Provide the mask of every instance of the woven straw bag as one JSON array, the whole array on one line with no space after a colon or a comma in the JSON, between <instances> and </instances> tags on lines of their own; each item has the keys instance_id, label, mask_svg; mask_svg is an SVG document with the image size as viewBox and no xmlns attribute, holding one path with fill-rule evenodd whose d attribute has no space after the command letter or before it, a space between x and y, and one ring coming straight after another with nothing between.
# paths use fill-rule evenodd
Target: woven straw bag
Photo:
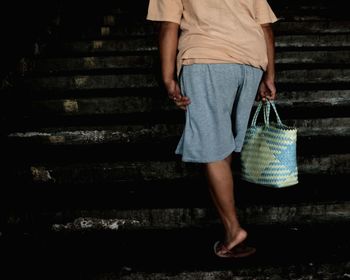
<instances>
[{"instance_id":1,"label":"woven straw bag","mask_svg":"<svg viewBox=\"0 0 350 280\"><path fill-rule=\"evenodd\" d=\"M296 149L297 133L297 128L284 125L279 116L273 100L267 100L264 104L261 100L258 105L250 126L247 130L241 153L241 165L242 171L241 176L243 180L257 184L276 188L287 187L298 183L298 173ZM261 108L263 106L264 120L264 125L255 125ZM277 123L270 122L270 104L276 114Z\"/></svg>"}]
</instances>

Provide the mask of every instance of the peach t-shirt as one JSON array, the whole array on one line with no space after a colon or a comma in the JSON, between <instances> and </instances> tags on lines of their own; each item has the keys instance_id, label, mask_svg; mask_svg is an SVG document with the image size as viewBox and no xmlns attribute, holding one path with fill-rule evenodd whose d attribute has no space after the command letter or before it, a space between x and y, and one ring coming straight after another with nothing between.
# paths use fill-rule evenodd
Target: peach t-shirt
<instances>
[{"instance_id":1,"label":"peach t-shirt","mask_svg":"<svg viewBox=\"0 0 350 280\"><path fill-rule=\"evenodd\" d=\"M266 70L268 60L266 45L263 32L260 24L268 23L272 23L278 20L268 3L267 0L150 0L148 8L147 20L160 21L167 21L179 23L181 31L178 44L178 49L176 65L178 78L182 65L197 63L235 63L246 64Z\"/></svg>"}]
</instances>

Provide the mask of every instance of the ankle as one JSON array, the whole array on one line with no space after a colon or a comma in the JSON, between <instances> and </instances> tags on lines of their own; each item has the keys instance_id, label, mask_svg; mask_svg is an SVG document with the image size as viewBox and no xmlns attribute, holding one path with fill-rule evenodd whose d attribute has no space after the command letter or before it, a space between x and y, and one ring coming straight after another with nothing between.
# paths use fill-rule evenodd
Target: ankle
<instances>
[{"instance_id":1,"label":"ankle","mask_svg":"<svg viewBox=\"0 0 350 280\"><path fill-rule=\"evenodd\" d=\"M239 222L238 221L237 219L234 223L230 223L226 224L225 228L227 233L235 234L235 233L239 232L242 228Z\"/></svg>"},{"instance_id":2,"label":"ankle","mask_svg":"<svg viewBox=\"0 0 350 280\"><path fill-rule=\"evenodd\" d=\"M235 239L236 239L237 236L241 233L246 233L246 231L239 225L237 225L237 226L226 231L226 241L231 241Z\"/></svg>"}]
</instances>

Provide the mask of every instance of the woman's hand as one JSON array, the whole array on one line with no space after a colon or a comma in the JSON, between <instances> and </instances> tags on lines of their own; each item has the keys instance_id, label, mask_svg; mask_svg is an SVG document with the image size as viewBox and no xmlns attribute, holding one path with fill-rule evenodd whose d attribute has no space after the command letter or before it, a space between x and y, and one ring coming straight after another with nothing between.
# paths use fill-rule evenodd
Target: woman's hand
<instances>
[{"instance_id":1,"label":"woman's hand","mask_svg":"<svg viewBox=\"0 0 350 280\"><path fill-rule=\"evenodd\" d=\"M275 100L277 96L276 95L276 89L274 79L269 79L263 78L260 83L258 90L258 93L256 97L256 101L260 101L261 100L264 102L266 102L266 98L270 100Z\"/></svg>"},{"instance_id":2,"label":"woman's hand","mask_svg":"<svg viewBox=\"0 0 350 280\"><path fill-rule=\"evenodd\" d=\"M189 98L181 94L180 88L177 81L173 80L168 81L170 82L164 82L168 95L169 98L175 102L176 106L186 111L186 106L190 104L191 102Z\"/></svg>"},{"instance_id":3,"label":"woman's hand","mask_svg":"<svg viewBox=\"0 0 350 280\"><path fill-rule=\"evenodd\" d=\"M176 54L178 43L178 38L179 24L172 22L163 21L160 26L159 37L159 49L161 61L162 77L165 86L168 93L169 98L175 102L176 106L186 111L186 107L190 102L189 98L181 95L180 88L177 81L175 80L174 73L176 68L175 64L176 60Z\"/></svg>"}]
</instances>

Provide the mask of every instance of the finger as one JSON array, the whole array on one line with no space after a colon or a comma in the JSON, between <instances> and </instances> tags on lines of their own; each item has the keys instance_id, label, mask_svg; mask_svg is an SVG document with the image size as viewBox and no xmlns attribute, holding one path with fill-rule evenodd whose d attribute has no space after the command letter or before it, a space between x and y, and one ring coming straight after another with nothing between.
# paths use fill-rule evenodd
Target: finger
<instances>
[{"instance_id":1,"label":"finger","mask_svg":"<svg viewBox=\"0 0 350 280\"><path fill-rule=\"evenodd\" d=\"M264 91L260 91L259 94L259 102L260 100L265 101L266 99L266 92Z\"/></svg>"},{"instance_id":2,"label":"finger","mask_svg":"<svg viewBox=\"0 0 350 280\"><path fill-rule=\"evenodd\" d=\"M276 97L276 93L274 92L270 92L269 97L269 99L274 100Z\"/></svg>"},{"instance_id":3,"label":"finger","mask_svg":"<svg viewBox=\"0 0 350 280\"><path fill-rule=\"evenodd\" d=\"M184 105L187 106L191 104L191 101L184 101Z\"/></svg>"},{"instance_id":4,"label":"finger","mask_svg":"<svg viewBox=\"0 0 350 280\"><path fill-rule=\"evenodd\" d=\"M175 102L180 105L187 105L191 103L190 100L176 100Z\"/></svg>"},{"instance_id":5,"label":"finger","mask_svg":"<svg viewBox=\"0 0 350 280\"><path fill-rule=\"evenodd\" d=\"M175 94L171 96L171 100L172 99L175 101L180 101L184 98L183 97L182 95L177 95Z\"/></svg>"},{"instance_id":6,"label":"finger","mask_svg":"<svg viewBox=\"0 0 350 280\"><path fill-rule=\"evenodd\" d=\"M176 100L182 100L180 101L190 102L190 98L186 96L184 96L180 94L176 96Z\"/></svg>"},{"instance_id":7,"label":"finger","mask_svg":"<svg viewBox=\"0 0 350 280\"><path fill-rule=\"evenodd\" d=\"M277 97L276 91L274 91L273 94L273 98L276 99Z\"/></svg>"},{"instance_id":8,"label":"finger","mask_svg":"<svg viewBox=\"0 0 350 280\"><path fill-rule=\"evenodd\" d=\"M172 94L174 93L169 93L168 95L169 99L175 99L173 98L177 99L176 95Z\"/></svg>"},{"instance_id":9,"label":"finger","mask_svg":"<svg viewBox=\"0 0 350 280\"><path fill-rule=\"evenodd\" d=\"M168 96L170 99L174 99L174 96L177 100L179 97L178 98L178 93L175 86L173 89L168 91Z\"/></svg>"},{"instance_id":10,"label":"finger","mask_svg":"<svg viewBox=\"0 0 350 280\"><path fill-rule=\"evenodd\" d=\"M176 104L179 108L184 109L187 107L188 103L186 102L176 102Z\"/></svg>"},{"instance_id":11,"label":"finger","mask_svg":"<svg viewBox=\"0 0 350 280\"><path fill-rule=\"evenodd\" d=\"M261 90L260 89L259 94L261 97L265 97L267 92L265 90Z\"/></svg>"},{"instance_id":12,"label":"finger","mask_svg":"<svg viewBox=\"0 0 350 280\"><path fill-rule=\"evenodd\" d=\"M180 95L175 93L173 96L173 99L178 101L182 99L183 98L182 95Z\"/></svg>"}]
</instances>

